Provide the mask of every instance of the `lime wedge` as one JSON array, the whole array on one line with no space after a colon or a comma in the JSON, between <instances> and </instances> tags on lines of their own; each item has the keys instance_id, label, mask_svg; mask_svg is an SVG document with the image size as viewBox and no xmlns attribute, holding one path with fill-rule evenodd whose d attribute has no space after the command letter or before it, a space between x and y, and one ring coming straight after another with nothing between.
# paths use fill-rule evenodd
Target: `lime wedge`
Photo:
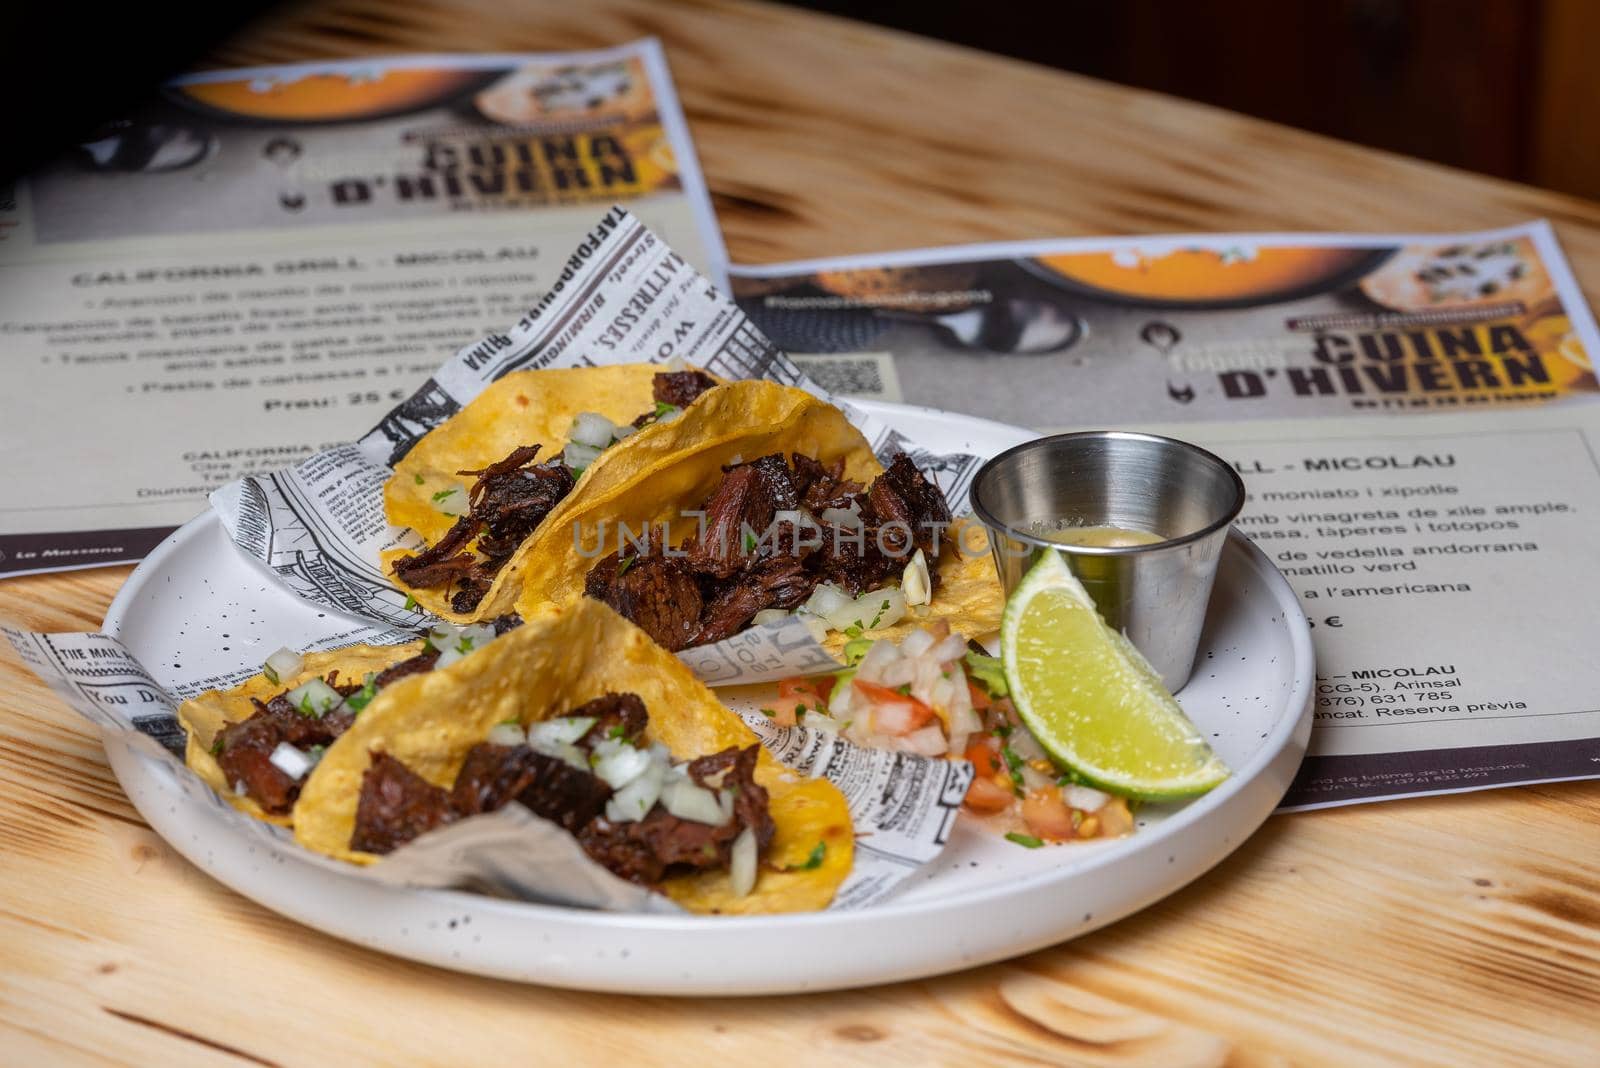
<instances>
[{"instance_id":1,"label":"lime wedge","mask_svg":"<svg viewBox=\"0 0 1600 1068\"><path fill-rule=\"evenodd\" d=\"M1048 553L1031 569L1008 600L1002 621L1001 653L1011 695L1021 718L1043 747L1060 764L1077 772L1089 784L1123 796L1147 800L1173 800L1205 793L1231 774L1162 684L1158 675L1127 638L1104 623L1085 590L1056 553Z\"/></svg>"}]
</instances>

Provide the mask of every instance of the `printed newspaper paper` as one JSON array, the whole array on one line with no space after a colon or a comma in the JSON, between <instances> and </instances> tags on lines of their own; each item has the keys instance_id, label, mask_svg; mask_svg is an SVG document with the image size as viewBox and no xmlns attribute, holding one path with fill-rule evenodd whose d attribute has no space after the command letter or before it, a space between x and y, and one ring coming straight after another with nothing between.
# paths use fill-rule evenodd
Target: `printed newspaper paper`
<instances>
[{"instance_id":1,"label":"printed newspaper paper","mask_svg":"<svg viewBox=\"0 0 1600 1068\"><path fill-rule=\"evenodd\" d=\"M1592 666L1600 628L1600 575L1592 530L1600 509L1600 396L1592 359L1600 347L1596 326L1548 225L1535 223L1487 233L1416 235L1225 234L1048 241L935 249L732 269L734 297L774 342L817 362L881 363L888 352L905 400L1055 431L1118 426L1165 432L1208 446L1236 464L1251 494L1238 524L1299 591L1314 638L1319 672L1311 752L1285 803L1298 808L1600 774L1600 675Z\"/></svg>"},{"instance_id":2,"label":"printed newspaper paper","mask_svg":"<svg viewBox=\"0 0 1600 1068\"><path fill-rule=\"evenodd\" d=\"M240 834L250 835L271 853L392 884L428 887L464 887L521 899L625 911L678 912L669 900L616 877L588 858L571 834L517 804L425 835L368 868L356 868L297 847L287 830L256 820L233 808L183 763L185 735L176 715L180 700L209 688L232 685L260 670L255 664L228 678L185 679L167 689L115 638L100 634L36 634L0 624L0 629L24 662L73 709L106 733L130 743L142 756L164 764L190 803L205 806ZM830 908L863 908L886 897L901 881L942 852L973 774L971 764L856 747L817 730L774 728L757 714L751 724L780 761L804 775L828 778L846 795L857 837L854 866ZM363 632L357 640L347 634L317 645L322 649L384 637ZM412 636L390 635L391 642Z\"/></svg>"}]
</instances>

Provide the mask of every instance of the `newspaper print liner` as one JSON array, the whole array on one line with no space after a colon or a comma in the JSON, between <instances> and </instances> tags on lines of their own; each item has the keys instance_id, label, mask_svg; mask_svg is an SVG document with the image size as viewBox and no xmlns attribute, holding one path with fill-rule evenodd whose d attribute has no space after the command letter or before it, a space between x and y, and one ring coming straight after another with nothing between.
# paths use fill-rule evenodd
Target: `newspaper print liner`
<instances>
[{"instance_id":1,"label":"newspaper print liner","mask_svg":"<svg viewBox=\"0 0 1600 1068\"><path fill-rule=\"evenodd\" d=\"M724 378L763 378L804 389L842 409L884 462L904 451L943 489L955 515L963 512L980 458L964 454L939 454L912 441L880 420L826 393L759 331L738 307L626 210L614 206L570 257L540 302L504 334L493 334L460 351L359 441L326 450L293 467L238 480L214 492L210 501L233 542L248 556L263 561L286 587L305 600L385 626L417 630L433 619L391 583L378 562L383 549L421 546L414 533L389 526L383 511L382 487L396 464L423 435L461 409L492 382L513 371L634 362L665 362L680 355ZM708 685L746 684L830 669L837 664L798 619L792 618L679 654Z\"/></svg>"},{"instance_id":2,"label":"newspaper print liner","mask_svg":"<svg viewBox=\"0 0 1600 1068\"><path fill-rule=\"evenodd\" d=\"M0 624L0 629L26 665L82 717L166 766L188 803L207 806L237 832L248 835L275 855L286 855L349 875L397 886L470 889L524 900L616 911L682 913L668 898L619 878L588 858L572 835L517 803L428 833L367 868L347 865L299 847L288 829L258 821L232 807L187 767L182 758L185 736L176 714L180 700L209 688L234 684L260 670L255 665L223 678L188 679L165 688L116 637L92 633L35 633ZM778 760L804 775L825 777L845 794L857 837L854 866L829 907L835 911L869 906L890 894L904 879L943 851L974 773L971 763L859 747L822 731L776 727L756 713L743 717ZM373 639L366 630L336 635L307 648L326 650ZM387 631L391 643L413 636Z\"/></svg>"}]
</instances>

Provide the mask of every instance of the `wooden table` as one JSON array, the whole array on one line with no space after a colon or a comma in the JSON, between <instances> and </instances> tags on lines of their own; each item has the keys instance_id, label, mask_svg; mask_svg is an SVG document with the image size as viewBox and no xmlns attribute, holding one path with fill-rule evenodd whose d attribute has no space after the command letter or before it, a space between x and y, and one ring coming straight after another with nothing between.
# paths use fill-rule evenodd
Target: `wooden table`
<instances>
[{"instance_id":1,"label":"wooden table","mask_svg":"<svg viewBox=\"0 0 1600 1068\"><path fill-rule=\"evenodd\" d=\"M578 994L461 976L343 945L240 899L179 858L140 821L108 769L98 740L41 685L6 659L0 676L0 1062L239 1063L1042 1064L1046 1065L1600 1064L1600 783L1565 784L1276 817L1226 862L1188 889L1113 928L1019 960L931 981L819 996L690 1002ZM593 48L653 33L664 40L732 256L750 262L980 240L1184 230L1471 229L1551 217L1585 287L1600 286L1600 206L1337 143L1229 114L807 13L721 1L694 4L350 0L302 7L247 32L213 57L219 67L399 51ZM40 629L95 629L126 568L0 582L0 614Z\"/></svg>"}]
</instances>

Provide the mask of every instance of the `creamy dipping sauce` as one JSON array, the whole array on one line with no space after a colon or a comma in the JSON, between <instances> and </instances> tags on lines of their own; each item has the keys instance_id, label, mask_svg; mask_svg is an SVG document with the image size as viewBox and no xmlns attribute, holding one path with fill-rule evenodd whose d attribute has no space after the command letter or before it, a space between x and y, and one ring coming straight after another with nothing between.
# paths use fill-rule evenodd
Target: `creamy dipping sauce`
<instances>
[{"instance_id":1,"label":"creamy dipping sauce","mask_svg":"<svg viewBox=\"0 0 1600 1068\"><path fill-rule=\"evenodd\" d=\"M1119 548L1153 544L1166 540L1161 536L1145 530L1107 525L1046 528L1041 525L1030 532L1034 536L1060 544L1087 547Z\"/></svg>"}]
</instances>

